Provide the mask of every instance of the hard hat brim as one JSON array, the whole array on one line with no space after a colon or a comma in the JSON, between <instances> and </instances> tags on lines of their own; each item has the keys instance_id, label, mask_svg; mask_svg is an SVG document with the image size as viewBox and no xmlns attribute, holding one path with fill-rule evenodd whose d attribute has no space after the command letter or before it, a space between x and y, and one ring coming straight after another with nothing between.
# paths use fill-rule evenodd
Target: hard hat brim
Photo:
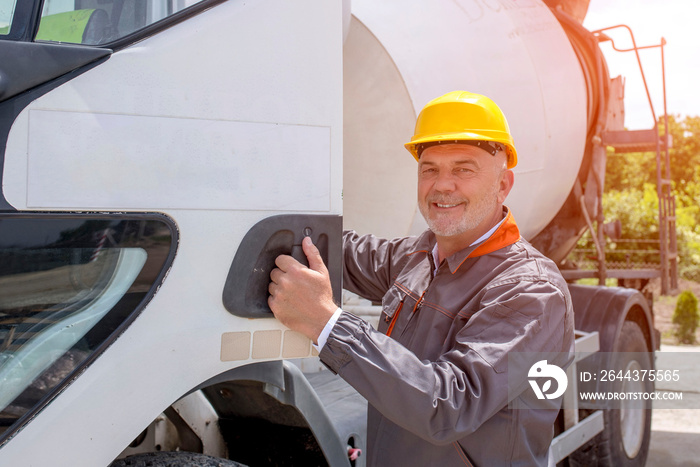
<instances>
[{"instance_id":1,"label":"hard hat brim","mask_svg":"<svg viewBox=\"0 0 700 467\"><path fill-rule=\"evenodd\" d=\"M505 146L507 158L507 169L514 168L517 164L517 153L513 144L512 139L509 134L499 131L485 130L479 133L473 132L452 133L436 135L429 135L414 139L409 142L404 144L405 148L412 154L414 158L418 161L420 156L418 152L417 146L421 144L439 142L456 141L484 141L501 143Z\"/></svg>"}]
</instances>

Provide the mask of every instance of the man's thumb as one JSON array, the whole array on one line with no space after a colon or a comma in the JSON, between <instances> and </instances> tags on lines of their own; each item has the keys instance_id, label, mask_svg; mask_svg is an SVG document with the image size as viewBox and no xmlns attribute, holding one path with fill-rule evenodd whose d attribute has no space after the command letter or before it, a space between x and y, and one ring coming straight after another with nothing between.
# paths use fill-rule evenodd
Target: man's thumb
<instances>
[{"instance_id":1,"label":"man's thumb","mask_svg":"<svg viewBox=\"0 0 700 467\"><path fill-rule=\"evenodd\" d=\"M318 272L326 273L327 270L320 253L317 247L313 243L310 237L306 236L302 242L302 247L305 254L308 260L309 268Z\"/></svg>"}]
</instances>

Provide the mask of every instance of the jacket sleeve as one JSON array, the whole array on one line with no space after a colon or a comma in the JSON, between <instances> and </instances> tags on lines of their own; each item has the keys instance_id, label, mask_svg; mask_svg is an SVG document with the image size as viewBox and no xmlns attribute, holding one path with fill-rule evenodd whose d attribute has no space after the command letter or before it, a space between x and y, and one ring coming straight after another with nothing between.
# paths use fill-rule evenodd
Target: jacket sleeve
<instances>
[{"instance_id":1,"label":"jacket sleeve","mask_svg":"<svg viewBox=\"0 0 700 467\"><path fill-rule=\"evenodd\" d=\"M570 303L558 288L544 281L521 282L499 286L486 293L483 305L456 334L453 344L435 361L422 361L398 342L376 331L367 322L343 311L320 355L321 360L356 389L380 412L395 423L434 444L449 444L473 432L515 398L509 390L508 357L509 352L571 352L573 344L573 324L568 322L571 316ZM528 364L517 377L518 387L526 387Z\"/></svg>"},{"instance_id":2,"label":"jacket sleeve","mask_svg":"<svg viewBox=\"0 0 700 467\"><path fill-rule=\"evenodd\" d=\"M388 240L369 235L359 236L355 231L344 231L343 238L343 288L374 302L379 302L392 284L406 258L404 251L409 238L403 238Z\"/></svg>"}]
</instances>

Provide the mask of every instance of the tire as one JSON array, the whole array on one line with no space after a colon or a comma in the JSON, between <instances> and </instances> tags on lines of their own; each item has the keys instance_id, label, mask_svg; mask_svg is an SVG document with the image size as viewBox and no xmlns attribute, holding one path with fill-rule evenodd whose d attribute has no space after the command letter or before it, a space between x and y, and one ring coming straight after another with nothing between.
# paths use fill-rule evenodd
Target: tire
<instances>
[{"instance_id":1,"label":"tire","mask_svg":"<svg viewBox=\"0 0 700 467\"><path fill-rule=\"evenodd\" d=\"M630 467L645 465L648 454L651 431L651 400L639 400L637 401L617 401L615 408L604 410L604 430L569 457L570 466ZM618 359L613 368L622 370L623 374L628 370L652 370L651 360L644 335L639 325L631 321L625 321L618 340L614 345L615 351L614 358ZM607 392L653 392L653 384L649 381L616 381L599 390Z\"/></svg>"},{"instance_id":2,"label":"tire","mask_svg":"<svg viewBox=\"0 0 700 467\"><path fill-rule=\"evenodd\" d=\"M179 451L173 452L161 452L138 454L114 461L110 467L246 467L245 465L231 460L217 458L198 453L194 453Z\"/></svg>"}]
</instances>

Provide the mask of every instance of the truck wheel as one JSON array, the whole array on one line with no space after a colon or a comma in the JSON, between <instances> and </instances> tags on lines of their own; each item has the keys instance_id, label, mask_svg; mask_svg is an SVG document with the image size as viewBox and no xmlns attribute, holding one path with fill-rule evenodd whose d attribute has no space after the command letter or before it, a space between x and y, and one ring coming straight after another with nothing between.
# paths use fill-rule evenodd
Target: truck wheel
<instances>
[{"instance_id":1,"label":"truck wheel","mask_svg":"<svg viewBox=\"0 0 700 467\"><path fill-rule=\"evenodd\" d=\"M212 457L203 454L178 451L172 452L161 452L138 454L114 461L110 467L187 467L193 466L202 467L246 467L245 465L231 460Z\"/></svg>"},{"instance_id":2,"label":"truck wheel","mask_svg":"<svg viewBox=\"0 0 700 467\"><path fill-rule=\"evenodd\" d=\"M651 400L620 400L615 407L604 411L604 430L589 442L571 455L569 460L571 466L644 466L647 458L651 432ZM615 344L615 352L619 359L613 368L621 370L623 375L629 370L633 374L636 369L640 375L643 370L651 371L652 367L644 334L637 323L627 320L623 325L619 340ZM622 379L601 387L600 391L617 393L644 392L653 392L653 384L649 381L633 381Z\"/></svg>"}]
</instances>

